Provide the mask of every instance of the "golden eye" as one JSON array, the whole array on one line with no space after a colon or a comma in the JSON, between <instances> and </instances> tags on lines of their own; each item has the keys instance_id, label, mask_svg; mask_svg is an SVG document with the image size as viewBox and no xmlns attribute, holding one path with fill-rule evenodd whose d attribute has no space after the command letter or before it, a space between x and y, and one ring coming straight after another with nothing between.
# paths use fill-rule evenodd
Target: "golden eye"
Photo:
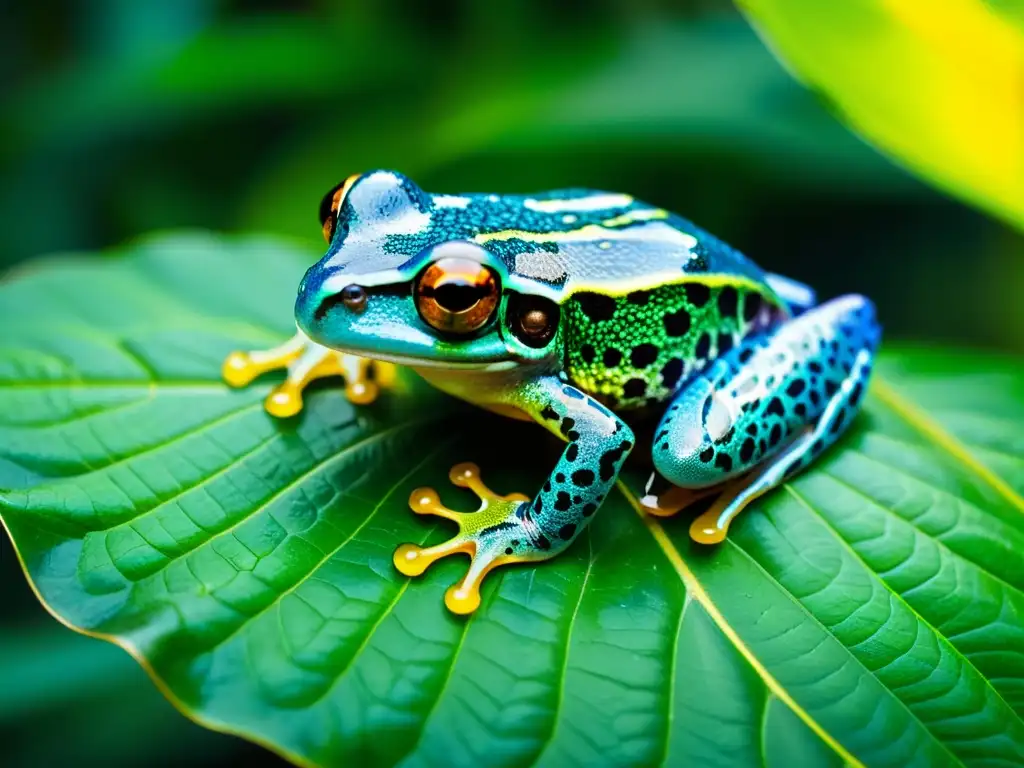
<instances>
[{"instance_id":1,"label":"golden eye","mask_svg":"<svg viewBox=\"0 0 1024 768\"><path fill-rule=\"evenodd\" d=\"M339 210L343 201L349 190L361 174L356 174L348 177L344 182L337 185L328 192L321 201L319 211L319 218L325 240L330 245L334 234Z\"/></svg>"},{"instance_id":2,"label":"golden eye","mask_svg":"<svg viewBox=\"0 0 1024 768\"><path fill-rule=\"evenodd\" d=\"M491 270L477 262L469 259L450 257L440 259L426 268L417 281L415 289L415 300L417 309L424 321L437 330L457 334L468 334L480 329L494 316L498 303L500 292L497 278Z\"/></svg>"}]
</instances>

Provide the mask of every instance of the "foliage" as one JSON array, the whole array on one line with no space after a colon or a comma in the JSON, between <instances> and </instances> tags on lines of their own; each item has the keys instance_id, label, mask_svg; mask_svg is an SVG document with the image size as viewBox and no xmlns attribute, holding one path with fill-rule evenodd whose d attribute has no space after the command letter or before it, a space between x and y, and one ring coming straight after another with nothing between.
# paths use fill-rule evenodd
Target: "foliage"
<instances>
[{"instance_id":1,"label":"foliage","mask_svg":"<svg viewBox=\"0 0 1024 768\"><path fill-rule=\"evenodd\" d=\"M535 568L510 568L488 581L483 608L467 621L444 610L441 596L461 567L446 561L412 583L393 571L389 558L397 542L441 540L446 532L410 513L405 501L414 486L433 484L447 501L460 496L444 479L451 463L473 458L499 491L530 491L542 481L553 446L536 427L474 416L475 432L459 430L461 407L406 380L403 389L360 411L327 386L314 392L302 417L278 424L260 409L271 382L235 392L217 381L220 359L232 348L266 345L286 336L293 285L314 254L279 240L179 235L144 241L116 257L42 261L0 288L0 320L7 329L0 354L0 515L41 598L68 624L129 648L183 711L212 728L243 734L303 763L511 764L732 764L1015 765L1024 760L1024 450L1017 426L1024 418L1024 367L1008 358L922 349L889 350L857 427L813 469L745 512L726 545L708 550L689 544L685 519L657 523L639 516L631 503L644 472L635 466L582 539L561 558Z\"/></svg>"},{"instance_id":2,"label":"foliage","mask_svg":"<svg viewBox=\"0 0 1024 768\"><path fill-rule=\"evenodd\" d=\"M823 14L816 0L738 0L800 76L829 99L844 120L923 177L1024 229L1024 106L1020 85L1024 72L1024 4L1019 0L992 3L984 0L949 0L936 6L911 0L894 0L884 3L861 0L833 5Z\"/></svg>"},{"instance_id":3,"label":"foliage","mask_svg":"<svg viewBox=\"0 0 1024 768\"><path fill-rule=\"evenodd\" d=\"M808 281L824 296L860 290L878 304L888 335L1024 351L1024 309L1015 287L1024 281L1024 236L946 199L893 166L833 120L819 100L784 71L729 0L490 1L334 0L98 0L86 8L66 0L45 4L18 3L0 33L9 64L1 78L5 141L0 156L0 269L42 253L100 250L151 231L183 227L290 235L318 247L317 203L324 192L352 172L385 166L403 170L431 191L524 192L579 185L623 191L685 215L772 269ZM922 311L941 295L962 293L973 300L943 302L942 311Z\"/></svg>"},{"instance_id":4,"label":"foliage","mask_svg":"<svg viewBox=\"0 0 1024 768\"><path fill-rule=\"evenodd\" d=\"M99 0L89 3L14 3L1 26L4 140L0 158L0 268L54 280L66 262L38 267L27 258L46 252L99 250L149 231L183 226L287 234L319 248L315 208L323 191L351 172L388 165L412 173L428 190L522 192L581 184L624 191L683 213L738 246L768 268L811 282L823 297L860 290L877 301L888 339L915 338L1024 351L1022 235L942 197L874 154L825 112L838 101L824 92L825 105L788 77L727 0L547 2L540 0L371 0ZM176 718L126 655L53 626L33 599L6 538L0 536L0 680L0 755L13 765L103 762L110 765L265 763L267 754ZM63 293L38 297L55 315L29 332L41 310L12 301L26 283L0 289L0 365L12 366L8 383L62 375L54 357L93 366L76 386L0 387L0 486L8 493L88 470L77 451L135 450L143 427L159 423L166 394L106 430L126 431L125 443L90 443L89 424L17 429L54 444L6 443L15 421L35 412L25 397L47 398L45 408L90 408L88 397L131 398L92 386L121 352L99 353L110 334L94 314L108 296L129 307L115 334L178 343L169 375L185 370L203 386L179 402L209 408L217 356L224 347L289 331L289 298L265 312L240 299L202 300L200 338L195 316L160 334L140 320L167 307L123 296L124 268L96 271L71 260ZM1006 437L998 453L981 449L973 429L953 391L939 419L1004 479L1019 475L1020 443ZM980 403L989 376L976 380L954 366L988 366L989 357L942 357L936 377L965 376ZM1011 424L1020 398L1000 382L990 394L997 417ZM501 476L497 453L483 469L503 490L531 490L514 467ZM531 455L537 448L535 432L499 421L492 431L515 436ZM444 486L444 453L422 470L453 502L461 492ZM1011 167L993 142L972 140L975 157ZM386 519L408 525L401 490L394 491ZM202 264L190 276L196 290L227 291L209 284ZM450 716L451 694L432 717L431 733ZM833 2L803 21L823 23L842 6ZM545 463L536 457L521 472L535 484ZM331 413L335 396L324 390L314 402ZM1013 1L986 5L1008 20ZM458 569L446 564L436 583L452 581ZM257 313L253 329L227 323ZM587 671L577 649L567 670ZM885 408L872 400L864 428ZM456 458L487 457L469 444ZM607 510L598 525L612 525L619 512ZM904 396L919 396L897 371ZM161 277L148 274L141 283L159 286ZM81 303L94 307L82 325ZM183 476L173 464L167 483ZM773 698L770 712L788 712ZM384 424L391 409L374 411Z\"/></svg>"}]
</instances>

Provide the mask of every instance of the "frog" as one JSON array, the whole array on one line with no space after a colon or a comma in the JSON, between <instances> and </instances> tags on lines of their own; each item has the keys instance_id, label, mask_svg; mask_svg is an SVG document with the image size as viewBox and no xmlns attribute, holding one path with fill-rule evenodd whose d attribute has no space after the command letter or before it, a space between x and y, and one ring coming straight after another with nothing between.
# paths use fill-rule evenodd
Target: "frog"
<instances>
[{"instance_id":1,"label":"frog","mask_svg":"<svg viewBox=\"0 0 1024 768\"><path fill-rule=\"evenodd\" d=\"M394 381L396 366L408 368L441 391L504 416L535 422L562 442L562 451L541 487L532 494L497 494L484 484L478 466L468 461L452 467L450 481L477 494L480 508L467 514L447 508L434 488L416 488L408 500L413 513L449 519L458 532L438 545L400 544L393 553L394 568L408 577L418 576L439 559L460 553L470 557L466 574L445 593L445 604L454 614L470 614L481 605L480 587L487 573L500 566L549 560L573 546L613 490L637 440L637 425L646 419L655 425L647 442L652 466L638 506L646 515L672 517L705 495L717 497L690 525L690 538L707 547L723 542L733 519L755 499L807 468L849 428L865 395L882 332L873 302L860 293L820 301L809 285L760 268L753 260L683 217L625 194L574 187L535 194L432 194L398 171L378 170L350 176L326 194L318 212L328 251L301 277L295 302L296 335L278 349L231 353L222 367L227 383L241 387L269 369L286 368L285 380L266 398L267 412L286 419L302 410L302 391L313 379L342 375L349 401L370 404Z\"/></svg>"}]
</instances>

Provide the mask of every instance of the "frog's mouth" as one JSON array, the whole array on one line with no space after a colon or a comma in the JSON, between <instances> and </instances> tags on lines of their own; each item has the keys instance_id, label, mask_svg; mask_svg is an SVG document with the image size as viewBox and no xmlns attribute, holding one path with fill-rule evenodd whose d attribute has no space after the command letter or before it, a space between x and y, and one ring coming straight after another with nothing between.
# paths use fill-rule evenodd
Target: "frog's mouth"
<instances>
[{"instance_id":1,"label":"frog's mouth","mask_svg":"<svg viewBox=\"0 0 1024 768\"><path fill-rule=\"evenodd\" d=\"M488 362L463 362L447 360L385 354L375 350L351 350L347 349L343 351L358 355L382 362L387 362L411 368L437 369L487 372L492 371L510 370L518 366L519 362L510 358Z\"/></svg>"},{"instance_id":2,"label":"frog's mouth","mask_svg":"<svg viewBox=\"0 0 1024 768\"><path fill-rule=\"evenodd\" d=\"M368 287L352 284L317 301L300 291L296 304L296 320L301 330L317 343L354 355L416 368L440 368L470 370L502 370L516 366L518 362L505 344L496 328L497 318L477 333L467 336L446 335L429 326L417 311L408 281Z\"/></svg>"}]
</instances>

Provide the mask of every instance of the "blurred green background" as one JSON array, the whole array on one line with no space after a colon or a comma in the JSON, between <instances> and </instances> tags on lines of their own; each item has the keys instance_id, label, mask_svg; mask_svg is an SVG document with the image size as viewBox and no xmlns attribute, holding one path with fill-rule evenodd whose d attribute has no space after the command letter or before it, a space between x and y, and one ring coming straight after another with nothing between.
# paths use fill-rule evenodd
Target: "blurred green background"
<instances>
[{"instance_id":1,"label":"blurred green background","mask_svg":"<svg viewBox=\"0 0 1024 768\"><path fill-rule=\"evenodd\" d=\"M488 0L292 0L51 0L8 7L0 34L3 140L0 150L0 271L15 270L41 253L107 249L148 231L182 227L284 234L321 249L316 205L326 190L351 173L381 167L400 169L431 191L527 192L570 185L619 190L683 213L769 267L814 284L823 296L858 290L875 298L890 337L1024 352L1024 236L910 178L847 131L816 97L793 82L727 0ZM0 763L17 766L75 763L218 765L233 759L274 765L275 759L238 740L205 732L175 713L121 650L64 631L35 603L5 538L0 544Z\"/></svg>"}]
</instances>

